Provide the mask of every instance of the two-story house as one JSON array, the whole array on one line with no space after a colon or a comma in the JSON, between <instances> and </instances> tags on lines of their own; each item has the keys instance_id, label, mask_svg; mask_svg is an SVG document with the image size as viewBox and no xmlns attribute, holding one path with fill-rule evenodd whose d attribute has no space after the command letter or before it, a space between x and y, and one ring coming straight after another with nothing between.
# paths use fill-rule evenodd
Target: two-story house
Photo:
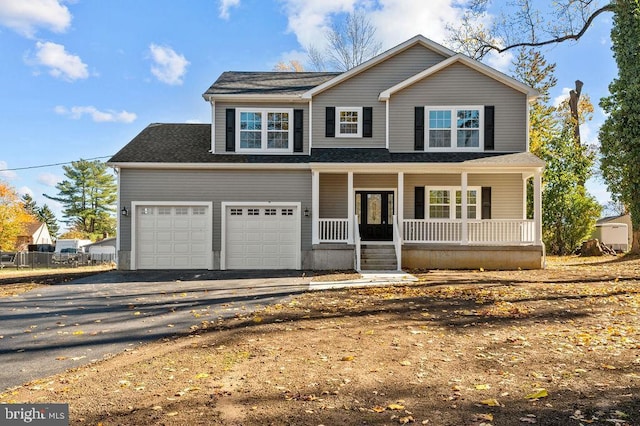
<instances>
[{"instance_id":1,"label":"two-story house","mask_svg":"<svg viewBox=\"0 0 640 426\"><path fill-rule=\"evenodd\" d=\"M344 73L288 72L224 72L202 96L211 105L212 124L151 124L109 160L118 170L119 199L118 254L120 269L350 269L447 268L541 268L544 253L541 237L541 174L545 163L528 152L528 107L537 92L517 80L419 35ZM527 219L527 182L533 179L533 219Z\"/></svg>"}]
</instances>

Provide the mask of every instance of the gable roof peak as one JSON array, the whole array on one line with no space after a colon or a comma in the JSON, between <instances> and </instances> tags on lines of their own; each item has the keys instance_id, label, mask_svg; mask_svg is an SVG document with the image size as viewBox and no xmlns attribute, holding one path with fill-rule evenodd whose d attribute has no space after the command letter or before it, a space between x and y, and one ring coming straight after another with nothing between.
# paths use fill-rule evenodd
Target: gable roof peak
<instances>
[{"instance_id":1,"label":"gable roof peak","mask_svg":"<svg viewBox=\"0 0 640 426\"><path fill-rule=\"evenodd\" d=\"M416 45L420 45L437 53L447 58L453 57L457 53L442 45L431 40L420 34L419 34L397 45L351 69L338 75L331 79L311 89L302 95L302 99L311 99L314 95L330 88L370 68Z\"/></svg>"}]
</instances>

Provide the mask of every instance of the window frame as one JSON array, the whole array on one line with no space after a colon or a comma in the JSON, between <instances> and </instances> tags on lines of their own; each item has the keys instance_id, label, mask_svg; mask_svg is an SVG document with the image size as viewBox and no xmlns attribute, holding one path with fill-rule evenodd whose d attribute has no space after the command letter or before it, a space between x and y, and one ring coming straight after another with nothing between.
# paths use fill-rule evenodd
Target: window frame
<instances>
[{"instance_id":1,"label":"window frame","mask_svg":"<svg viewBox=\"0 0 640 426\"><path fill-rule=\"evenodd\" d=\"M425 219L435 221L440 220L461 221L462 218L458 219L456 213L458 205L456 201L456 192L462 190L461 186L425 186ZM432 218L430 214L430 209L431 205L430 200L430 191L449 191L449 218ZM476 218L467 218L467 220L481 220L482 216L482 186L467 186L467 192L472 191L476 191L476 202L475 206ZM444 205L442 204L433 204L436 205ZM471 205L467 204L468 208Z\"/></svg>"},{"instance_id":2,"label":"window frame","mask_svg":"<svg viewBox=\"0 0 640 426\"><path fill-rule=\"evenodd\" d=\"M335 138L362 138L363 132L363 107L335 107ZM340 123L341 125L340 119L341 112L357 112L357 133L341 133Z\"/></svg>"},{"instance_id":3,"label":"window frame","mask_svg":"<svg viewBox=\"0 0 640 426\"><path fill-rule=\"evenodd\" d=\"M484 105L456 105L454 106L425 106L424 129L424 147L425 151L443 152L458 151L484 151ZM470 130L469 128L457 128L457 116L458 112L464 110L474 110L478 111L479 122L478 127L479 142L477 147L457 147L458 130ZM431 111L449 111L451 114L451 127L448 129L451 133L451 145L448 147L430 147L430 118L429 116ZM436 128L439 130L445 130L447 129Z\"/></svg>"},{"instance_id":4,"label":"window frame","mask_svg":"<svg viewBox=\"0 0 640 426\"><path fill-rule=\"evenodd\" d=\"M267 153L271 154L284 153L294 153L294 108L260 108L244 107L242 108L236 108L236 129L235 134L236 152L243 153ZM261 148L241 148L241 113L261 113ZM287 133L287 148L268 148L268 117L269 113L288 113L288 130L284 131L277 131L283 133Z\"/></svg>"}]
</instances>

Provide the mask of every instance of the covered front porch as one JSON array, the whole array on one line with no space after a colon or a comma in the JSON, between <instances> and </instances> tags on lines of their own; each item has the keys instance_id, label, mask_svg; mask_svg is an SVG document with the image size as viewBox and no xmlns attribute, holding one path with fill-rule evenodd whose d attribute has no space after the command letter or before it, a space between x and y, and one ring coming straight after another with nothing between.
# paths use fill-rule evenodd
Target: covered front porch
<instances>
[{"instance_id":1,"label":"covered front porch","mask_svg":"<svg viewBox=\"0 0 640 426\"><path fill-rule=\"evenodd\" d=\"M494 256L496 252L517 252L538 253L538 260L524 262L528 268L541 263L541 166L518 167L495 164L449 164L371 165L350 164L341 166L321 164L312 166L312 241L314 250L339 249L341 245L354 247L353 266L359 271L362 244L394 246L398 267L434 267L434 260L446 253L451 261L442 263L444 267L473 265L474 252L480 260L482 250ZM533 217L527 217L527 188L529 179L533 181ZM502 270L514 266L504 264Z\"/></svg>"}]
</instances>

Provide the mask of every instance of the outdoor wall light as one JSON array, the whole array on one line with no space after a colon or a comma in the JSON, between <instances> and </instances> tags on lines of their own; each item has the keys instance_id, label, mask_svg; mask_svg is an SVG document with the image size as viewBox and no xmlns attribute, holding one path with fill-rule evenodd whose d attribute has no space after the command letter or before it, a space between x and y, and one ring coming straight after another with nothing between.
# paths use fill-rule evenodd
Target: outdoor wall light
<instances>
[{"instance_id":1,"label":"outdoor wall light","mask_svg":"<svg viewBox=\"0 0 640 426\"><path fill-rule=\"evenodd\" d=\"M122 217L123 216L127 217L129 213L127 209L125 208L127 207L123 207L121 210Z\"/></svg>"},{"instance_id":2,"label":"outdoor wall light","mask_svg":"<svg viewBox=\"0 0 640 426\"><path fill-rule=\"evenodd\" d=\"M308 207L305 207L304 211L304 215L305 217L309 217L310 213L310 211Z\"/></svg>"}]
</instances>

